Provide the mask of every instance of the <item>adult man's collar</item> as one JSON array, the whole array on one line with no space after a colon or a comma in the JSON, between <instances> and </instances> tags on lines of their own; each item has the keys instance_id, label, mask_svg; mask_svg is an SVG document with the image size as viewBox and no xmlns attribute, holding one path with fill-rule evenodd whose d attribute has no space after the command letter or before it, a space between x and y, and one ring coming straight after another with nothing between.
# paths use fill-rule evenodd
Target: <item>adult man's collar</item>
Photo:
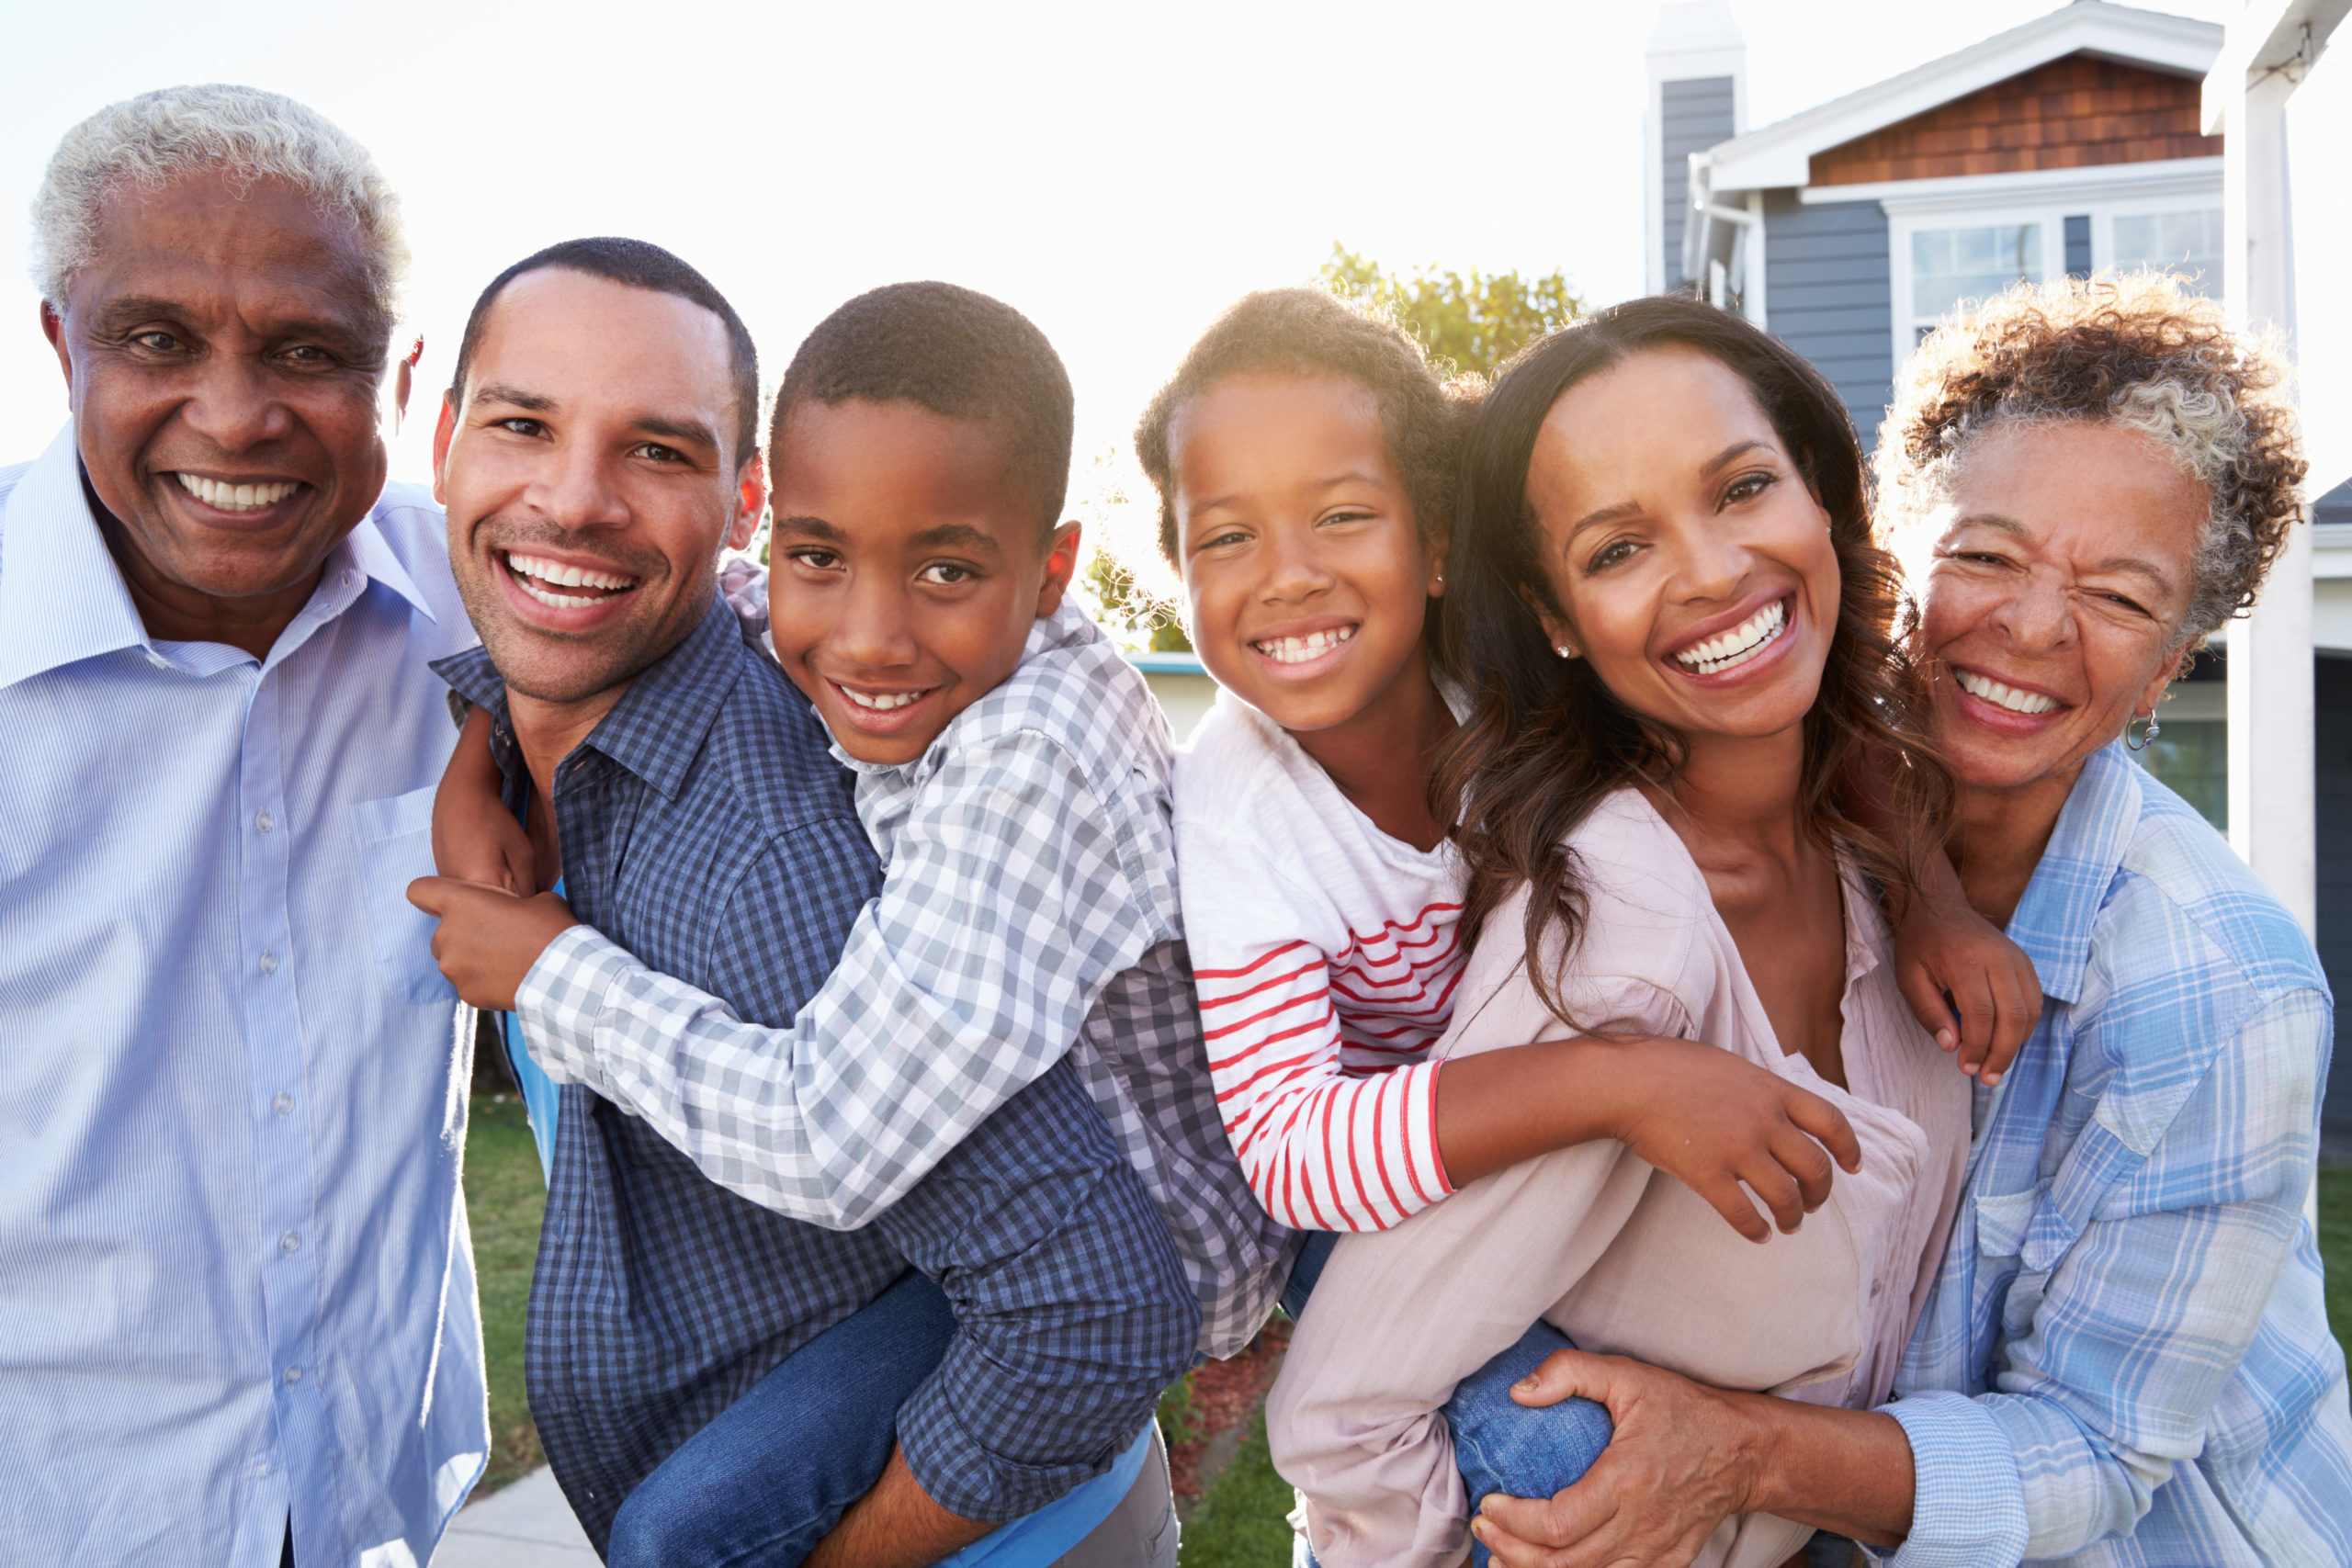
<instances>
[{"instance_id":1,"label":"adult man's collar","mask_svg":"<svg viewBox=\"0 0 2352 1568\"><path fill-rule=\"evenodd\" d=\"M70 423L19 479L0 519L0 689L62 666L146 643L145 628L92 514L84 491L74 429Z\"/></svg>"},{"instance_id":2,"label":"adult man's collar","mask_svg":"<svg viewBox=\"0 0 2352 1568\"><path fill-rule=\"evenodd\" d=\"M715 581L710 603L701 619L680 643L633 679L626 694L583 742L643 779L666 799L673 799L684 785L689 767L741 673L745 634L737 614L717 592Z\"/></svg>"},{"instance_id":3,"label":"adult man's collar","mask_svg":"<svg viewBox=\"0 0 2352 1568\"><path fill-rule=\"evenodd\" d=\"M2045 997L2070 1004L2078 1001L2095 922L2143 811L2136 766L2123 754L2120 740L2090 755L2077 777L2007 931L2033 962Z\"/></svg>"},{"instance_id":4,"label":"adult man's collar","mask_svg":"<svg viewBox=\"0 0 2352 1568\"><path fill-rule=\"evenodd\" d=\"M97 525L85 487L74 429L70 422L19 480L0 519L0 688L68 664L153 642ZM294 628L341 614L357 596L357 575L381 582L428 621L437 621L432 606L381 534L372 509L328 554L317 593L272 653L278 658L299 644Z\"/></svg>"}]
</instances>

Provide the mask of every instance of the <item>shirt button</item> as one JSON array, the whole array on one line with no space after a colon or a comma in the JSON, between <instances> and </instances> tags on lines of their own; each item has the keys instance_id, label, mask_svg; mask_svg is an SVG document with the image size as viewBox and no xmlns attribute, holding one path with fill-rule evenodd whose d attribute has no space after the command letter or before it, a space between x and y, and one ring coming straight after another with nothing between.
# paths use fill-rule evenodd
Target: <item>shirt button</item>
<instances>
[{"instance_id":1,"label":"shirt button","mask_svg":"<svg viewBox=\"0 0 2352 1568\"><path fill-rule=\"evenodd\" d=\"M274 818L268 811L263 809L255 816L254 824L257 830L265 835L274 828Z\"/></svg>"},{"instance_id":2,"label":"shirt button","mask_svg":"<svg viewBox=\"0 0 2352 1568\"><path fill-rule=\"evenodd\" d=\"M300 1366L288 1366L283 1373L283 1382L289 1387L298 1384L301 1380L303 1373Z\"/></svg>"},{"instance_id":3,"label":"shirt button","mask_svg":"<svg viewBox=\"0 0 2352 1568\"><path fill-rule=\"evenodd\" d=\"M288 1093L281 1091L274 1098L273 1108L277 1115L282 1118L289 1115L294 1106L293 1097Z\"/></svg>"},{"instance_id":4,"label":"shirt button","mask_svg":"<svg viewBox=\"0 0 2352 1568\"><path fill-rule=\"evenodd\" d=\"M278 1244L282 1254L290 1256L299 1249L300 1243L297 1235L290 1231L282 1235Z\"/></svg>"},{"instance_id":5,"label":"shirt button","mask_svg":"<svg viewBox=\"0 0 2352 1568\"><path fill-rule=\"evenodd\" d=\"M259 966L264 975L273 974L277 966L278 961L274 953L266 952L260 956Z\"/></svg>"}]
</instances>

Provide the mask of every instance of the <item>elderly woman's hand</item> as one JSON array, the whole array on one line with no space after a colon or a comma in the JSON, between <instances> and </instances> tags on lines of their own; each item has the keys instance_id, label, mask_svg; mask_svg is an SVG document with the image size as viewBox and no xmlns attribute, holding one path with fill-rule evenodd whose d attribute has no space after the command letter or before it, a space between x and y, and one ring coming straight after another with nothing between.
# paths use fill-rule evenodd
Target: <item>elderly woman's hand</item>
<instances>
[{"instance_id":1,"label":"elderly woman's hand","mask_svg":"<svg viewBox=\"0 0 2352 1568\"><path fill-rule=\"evenodd\" d=\"M1547 1500L1487 1496L1471 1526L1475 1534L1507 1568L1685 1568L1724 1518L1746 1510L1752 1482L1750 1427L1739 1398L1627 1358L1562 1349L1511 1390L1521 1404L1547 1405L1577 1394L1606 1405L1615 1428L1608 1447L1580 1481Z\"/></svg>"}]
</instances>

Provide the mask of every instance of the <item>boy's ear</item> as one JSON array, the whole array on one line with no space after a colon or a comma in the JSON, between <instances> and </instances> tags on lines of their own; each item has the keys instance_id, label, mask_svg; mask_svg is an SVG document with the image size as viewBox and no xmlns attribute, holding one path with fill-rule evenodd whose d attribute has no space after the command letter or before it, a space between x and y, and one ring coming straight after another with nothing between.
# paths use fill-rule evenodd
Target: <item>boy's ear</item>
<instances>
[{"instance_id":1,"label":"boy's ear","mask_svg":"<svg viewBox=\"0 0 2352 1568\"><path fill-rule=\"evenodd\" d=\"M763 456L755 449L739 474L735 513L731 516L726 541L727 547L739 552L747 549L754 536L769 498L769 489Z\"/></svg>"},{"instance_id":2,"label":"boy's ear","mask_svg":"<svg viewBox=\"0 0 2352 1568\"><path fill-rule=\"evenodd\" d=\"M445 392L442 398L433 442L433 480L431 492L435 502L446 506L445 482L447 457L453 437L456 411L450 393Z\"/></svg>"},{"instance_id":3,"label":"boy's ear","mask_svg":"<svg viewBox=\"0 0 2352 1568\"><path fill-rule=\"evenodd\" d=\"M1074 576L1083 527L1077 520L1060 524L1048 542L1044 578L1040 587L1035 614L1041 618L1057 612Z\"/></svg>"}]
</instances>

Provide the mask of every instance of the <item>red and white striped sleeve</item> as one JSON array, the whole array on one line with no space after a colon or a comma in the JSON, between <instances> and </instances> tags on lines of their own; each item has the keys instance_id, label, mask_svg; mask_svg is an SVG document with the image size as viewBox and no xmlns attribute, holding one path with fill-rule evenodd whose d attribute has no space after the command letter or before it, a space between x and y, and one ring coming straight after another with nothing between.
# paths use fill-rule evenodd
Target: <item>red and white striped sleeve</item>
<instances>
[{"instance_id":1,"label":"red and white striped sleeve","mask_svg":"<svg viewBox=\"0 0 2352 1568\"><path fill-rule=\"evenodd\" d=\"M1195 978L1215 1090L1228 1137L1254 1191L1273 1217L1295 1228L1357 1232L1387 1228L1450 1193L1436 1143L1435 1089L1440 1063L1423 1062L1385 1069L1344 1066L1341 1035L1325 953L1304 940L1235 953L1204 932L1194 937Z\"/></svg>"}]
</instances>

